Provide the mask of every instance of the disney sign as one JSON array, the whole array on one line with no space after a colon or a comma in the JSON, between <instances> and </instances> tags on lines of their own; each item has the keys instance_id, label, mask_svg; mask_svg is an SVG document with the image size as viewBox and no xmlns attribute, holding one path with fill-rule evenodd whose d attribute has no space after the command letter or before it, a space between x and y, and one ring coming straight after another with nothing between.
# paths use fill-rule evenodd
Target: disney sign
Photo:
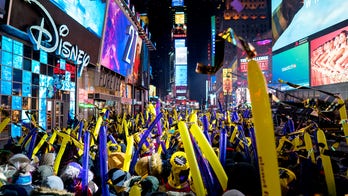
<instances>
[{"instance_id":1,"label":"disney sign","mask_svg":"<svg viewBox=\"0 0 348 196\"><path fill-rule=\"evenodd\" d=\"M83 68L89 64L90 60L90 56L84 51L79 49L77 45L74 45L67 41L64 41L62 38L67 36L69 34L69 30L67 26L63 24L58 29L51 16L42 4L36 0L24 0L24 1L37 6L45 14L41 21L40 25L34 25L29 27L28 31L28 35L30 39L34 46L34 50L42 50L48 53L55 53L63 58L73 61L77 65L79 65L78 75L81 76ZM49 21L46 23L50 26L53 32L51 32L45 28L45 18Z\"/></svg>"}]
</instances>

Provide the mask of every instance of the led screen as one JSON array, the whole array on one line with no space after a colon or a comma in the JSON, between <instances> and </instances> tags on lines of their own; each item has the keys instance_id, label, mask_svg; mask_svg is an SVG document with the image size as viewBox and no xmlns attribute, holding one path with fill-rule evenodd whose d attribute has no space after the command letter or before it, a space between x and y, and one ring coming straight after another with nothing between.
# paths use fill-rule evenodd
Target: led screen
<instances>
[{"instance_id":1,"label":"led screen","mask_svg":"<svg viewBox=\"0 0 348 196\"><path fill-rule=\"evenodd\" d=\"M51 0L54 4L71 17L78 22L87 29L95 34L99 37L101 37L104 23L104 15L106 7L106 1L104 0L92 0L94 1L88 0Z\"/></svg>"},{"instance_id":2,"label":"led screen","mask_svg":"<svg viewBox=\"0 0 348 196\"><path fill-rule=\"evenodd\" d=\"M315 86L326 85L335 83L348 82L348 48L347 41L348 31L348 27L345 27L337 30L315 39L310 42L311 71L311 86Z\"/></svg>"},{"instance_id":3,"label":"led screen","mask_svg":"<svg viewBox=\"0 0 348 196\"><path fill-rule=\"evenodd\" d=\"M348 5L348 0L343 0L305 0L303 6L299 8L297 12L293 12L287 9L287 15L295 14L293 19L279 38L273 45L273 51L281 48L287 45L295 42L338 23L348 19L347 9ZM274 14L281 2L287 2L280 0L272 0L272 11L274 16ZM276 27L271 29L276 30ZM286 1L292 3L292 1ZM290 7L296 7L295 5Z\"/></svg>"},{"instance_id":4,"label":"led screen","mask_svg":"<svg viewBox=\"0 0 348 196\"><path fill-rule=\"evenodd\" d=\"M232 92L232 68L224 68L223 71L223 89L224 95L231 94Z\"/></svg>"},{"instance_id":5,"label":"led screen","mask_svg":"<svg viewBox=\"0 0 348 196\"><path fill-rule=\"evenodd\" d=\"M175 64L177 64L186 65L187 63L187 47L178 47L180 48L175 48Z\"/></svg>"},{"instance_id":6,"label":"led screen","mask_svg":"<svg viewBox=\"0 0 348 196\"><path fill-rule=\"evenodd\" d=\"M124 76L131 74L131 67L134 61L135 47L138 34L135 28L128 19L122 10L119 6L115 1L109 1L109 7L107 13L106 24L103 39L103 44L101 52L100 64Z\"/></svg>"},{"instance_id":7,"label":"led screen","mask_svg":"<svg viewBox=\"0 0 348 196\"><path fill-rule=\"evenodd\" d=\"M138 36L136 43L136 51L134 60L133 69L133 82L134 84L138 84L142 70L141 64L142 50L142 39L139 37Z\"/></svg>"},{"instance_id":8,"label":"led screen","mask_svg":"<svg viewBox=\"0 0 348 196\"><path fill-rule=\"evenodd\" d=\"M283 52L274 55L272 60L273 64L272 73L272 84L278 83L279 79L300 85L305 86L309 86L309 57L308 59L309 53L309 43L305 43L298 46ZM286 85L281 84L277 87L281 87L281 90L287 90L291 89Z\"/></svg>"},{"instance_id":9,"label":"led screen","mask_svg":"<svg viewBox=\"0 0 348 196\"><path fill-rule=\"evenodd\" d=\"M184 24L185 22L185 16L184 12L176 12L175 15L175 24Z\"/></svg>"},{"instance_id":10,"label":"led screen","mask_svg":"<svg viewBox=\"0 0 348 196\"><path fill-rule=\"evenodd\" d=\"M186 86L187 84L187 66L175 66L175 85L178 86Z\"/></svg>"},{"instance_id":11,"label":"led screen","mask_svg":"<svg viewBox=\"0 0 348 196\"><path fill-rule=\"evenodd\" d=\"M177 96L185 96L187 93L187 86L176 86L176 93L175 91L176 95Z\"/></svg>"},{"instance_id":12,"label":"led screen","mask_svg":"<svg viewBox=\"0 0 348 196\"><path fill-rule=\"evenodd\" d=\"M185 39L176 39L175 38L174 43L175 48L184 47L186 47L185 43Z\"/></svg>"},{"instance_id":13,"label":"led screen","mask_svg":"<svg viewBox=\"0 0 348 196\"><path fill-rule=\"evenodd\" d=\"M173 7L180 6L184 6L184 0L172 0L172 5Z\"/></svg>"},{"instance_id":14,"label":"led screen","mask_svg":"<svg viewBox=\"0 0 348 196\"><path fill-rule=\"evenodd\" d=\"M172 33L172 37L175 38L186 38L187 34L187 28L186 24L176 24L173 26Z\"/></svg>"}]
</instances>

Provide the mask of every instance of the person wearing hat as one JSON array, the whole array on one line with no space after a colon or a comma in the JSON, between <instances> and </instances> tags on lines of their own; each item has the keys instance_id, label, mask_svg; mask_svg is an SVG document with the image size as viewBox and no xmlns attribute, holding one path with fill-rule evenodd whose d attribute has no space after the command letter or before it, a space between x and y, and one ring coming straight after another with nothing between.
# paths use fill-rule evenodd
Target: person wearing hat
<instances>
[{"instance_id":1,"label":"person wearing hat","mask_svg":"<svg viewBox=\"0 0 348 196\"><path fill-rule=\"evenodd\" d=\"M72 193L71 193L67 191L64 189L64 185L62 179L58 176L52 175L47 177L43 180L43 181L41 186L37 187L32 191L32 195L38 196L42 195L61 196L72 196L76 194Z\"/></svg>"},{"instance_id":2,"label":"person wearing hat","mask_svg":"<svg viewBox=\"0 0 348 196\"><path fill-rule=\"evenodd\" d=\"M30 164L30 160L26 155L22 154L15 154L9 159L9 163L15 167L16 169L15 173L13 175L8 181L12 184L7 184L1 187L1 190L2 194L7 195L15 194L23 196L28 195L30 195L33 189L32 182L32 177L30 172L32 168Z\"/></svg>"},{"instance_id":3,"label":"person wearing hat","mask_svg":"<svg viewBox=\"0 0 348 196\"><path fill-rule=\"evenodd\" d=\"M36 185L41 185L42 182L49 176L54 175L53 165L54 165L55 158L55 154L53 153L47 153L42 155L39 161L39 165L32 175L33 175L33 184Z\"/></svg>"},{"instance_id":4,"label":"person wearing hat","mask_svg":"<svg viewBox=\"0 0 348 196\"><path fill-rule=\"evenodd\" d=\"M108 174L109 182L108 180L109 185L109 189L110 193L111 196L116 195L128 195L127 190L127 186L126 188L125 182L129 180L131 177L130 173L117 168L114 168L109 170Z\"/></svg>"},{"instance_id":5,"label":"person wearing hat","mask_svg":"<svg viewBox=\"0 0 348 196\"><path fill-rule=\"evenodd\" d=\"M165 185L166 190L169 191L180 192L184 192L188 193L191 192L189 177L190 169L186 155L186 153L182 151L177 151L172 155L170 159L171 169L170 175L169 175L167 183Z\"/></svg>"}]
</instances>

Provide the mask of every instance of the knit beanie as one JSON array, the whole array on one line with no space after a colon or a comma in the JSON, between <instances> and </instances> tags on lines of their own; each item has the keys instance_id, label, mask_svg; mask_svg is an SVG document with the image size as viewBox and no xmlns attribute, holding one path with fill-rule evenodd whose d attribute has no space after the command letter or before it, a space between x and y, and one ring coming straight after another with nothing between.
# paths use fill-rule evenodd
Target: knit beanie
<instances>
[{"instance_id":1,"label":"knit beanie","mask_svg":"<svg viewBox=\"0 0 348 196\"><path fill-rule=\"evenodd\" d=\"M40 165L37 170L36 173L40 174L39 175L39 177L41 181L48 177L49 176L53 175L54 174L53 167L46 165Z\"/></svg>"},{"instance_id":2,"label":"knit beanie","mask_svg":"<svg viewBox=\"0 0 348 196\"><path fill-rule=\"evenodd\" d=\"M26 155L22 154L15 154L9 159L9 163L13 165L16 169L22 173L30 172L31 167L30 166L30 160Z\"/></svg>"},{"instance_id":3,"label":"knit beanie","mask_svg":"<svg viewBox=\"0 0 348 196\"><path fill-rule=\"evenodd\" d=\"M54 153L46 153L41 156L39 164L41 165L45 165L52 166L54 165L55 159L56 157Z\"/></svg>"},{"instance_id":4,"label":"knit beanie","mask_svg":"<svg viewBox=\"0 0 348 196\"><path fill-rule=\"evenodd\" d=\"M62 179L58 176L53 175L49 176L43 180L42 185L51 189L62 190L64 190L64 185Z\"/></svg>"}]
</instances>

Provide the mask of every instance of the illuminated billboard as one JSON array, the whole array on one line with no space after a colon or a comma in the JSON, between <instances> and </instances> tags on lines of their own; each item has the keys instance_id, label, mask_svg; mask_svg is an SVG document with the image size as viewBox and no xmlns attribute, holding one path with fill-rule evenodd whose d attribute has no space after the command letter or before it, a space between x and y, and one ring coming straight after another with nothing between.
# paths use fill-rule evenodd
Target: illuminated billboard
<instances>
[{"instance_id":1,"label":"illuminated billboard","mask_svg":"<svg viewBox=\"0 0 348 196\"><path fill-rule=\"evenodd\" d=\"M187 28L186 24L175 24L172 30L172 37L175 38L186 38L187 34Z\"/></svg>"},{"instance_id":2,"label":"illuminated billboard","mask_svg":"<svg viewBox=\"0 0 348 196\"><path fill-rule=\"evenodd\" d=\"M174 47L177 48L182 47L186 47L186 43L185 45L186 40L184 39L175 39L174 42Z\"/></svg>"},{"instance_id":3,"label":"illuminated billboard","mask_svg":"<svg viewBox=\"0 0 348 196\"><path fill-rule=\"evenodd\" d=\"M139 37L138 36L136 43L136 50L134 59L133 68L133 77L132 77L134 85L139 83L140 76L142 72L141 62L142 58L142 39Z\"/></svg>"},{"instance_id":4,"label":"illuminated billboard","mask_svg":"<svg viewBox=\"0 0 348 196\"><path fill-rule=\"evenodd\" d=\"M187 86L176 86L175 91L175 93L177 97L182 96L186 96L187 94Z\"/></svg>"},{"instance_id":5,"label":"illuminated billboard","mask_svg":"<svg viewBox=\"0 0 348 196\"><path fill-rule=\"evenodd\" d=\"M185 66L178 65L180 66L175 66L175 86L187 86L187 68L186 64Z\"/></svg>"},{"instance_id":6,"label":"illuminated billboard","mask_svg":"<svg viewBox=\"0 0 348 196\"><path fill-rule=\"evenodd\" d=\"M272 80L272 48L271 44L272 43L267 40L260 40L252 44L254 45L257 52L257 56L253 58L253 60L257 61L267 82L271 82ZM248 67L247 66L248 62L247 58L247 54L245 51L241 50L237 50L238 62L238 71L239 77L238 75L237 84L239 86L247 86L247 71Z\"/></svg>"},{"instance_id":7,"label":"illuminated billboard","mask_svg":"<svg viewBox=\"0 0 348 196\"><path fill-rule=\"evenodd\" d=\"M267 55L263 56L258 56L253 59L253 60L257 61L259 65L261 70L263 71L267 71L269 68L269 56ZM240 59L239 71L242 72L247 72L248 66L247 68L248 60L245 58L241 58L243 59Z\"/></svg>"},{"instance_id":8,"label":"illuminated billboard","mask_svg":"<svg viewBox=\"0 0 348 196\"><path fill-rule=\"evenodd\" d=\"M278 19L280 20L272 24L276 26L271 29L279 36L279 37L273 46L273 51L277 50L283 47L307 37L315 33L348 19L347 9L348 5L348 0L333 0L335 1L323 0L318 1L310 0L305 0L303 4L297 4L302 6L295 6L289 5L293 10L284 10L283 13L287 13L289 16L294 15L293 19L289 25L285 26L287 22L283 20L279 17L282 13L278 12L280 7L286 7L286 5L281 5L281 3L291 2L292 1L272 0L272 11L273 19ZM285 29L282 33L281 29Z\"/></svg>"},{"instance_id":9,"label":"illuminated billboard","mask_svg":"<svg viewBox=\"0 0 348 196\"><path fill-rule=\"evenodd\" d=\"M312 40L311 39L310 46L311 68L311 86L316 86L325 85L344 82L348 82L348 46L347 41L348 31L348 27L344 27Z\"/></svg>"},{"instance_id":10,"label":"illuminated billboard","mask_svg":"<svg viewBox=\"0 0 348 196\"><path fill-rule=\"evenodd\" d=\"M105 26L104 34L102 39L102 43L100 59L100 64L121 75L126 76L131 74L131 70L134 60L135 53L138 34L136 29L128 19L122 10L119 6L115 1L110 1L109 4Z\"/></svg>"},{"instance_id":11,"label":"illuminated billboard","mask_svg":"<svg viewBox=\"0 0 348 196\"><path fill-rule=\"evenodd\" d=\"M53 3L68 15L71 17L87 29L98 36L99 37L101 37L104 23L104 17L106 6L106 1L104 0L77 0L73 1L69 0L49 0Z\"/></svg>"},{"instance_id":12,"label":"illuminated billboard","mask_svg":"<svg viewBox=\"0 0 348 196\"><path fill-rule=\"evenodd\" d=\"M304 43L285 51L274 55L272 60L273 64L272 71L272 84L279 84L278 80L280 79L296 84L304 86L309 86L309 43ZM280 84L277 86L282 88L280 90L287 90L292 89L286 85Z\"/></svg>"},{"instance_id":13,"label":"illuminated billboard","mask_svg":"<svg viewBox=\"0 0 348 196\"><path fill-rule=\"evenodd\" d=\"M176 12L175 15L175 24L185 24L185 16L184 12Z\"/></svg>"},{"instance_id":14,"label":"illuminated billboard","mask_svg":"<svg viewBox=\"0 0 348 196\"><path fill-rule=\"evenodd\" d=\"M175 48L175 64L177 65L181 64L179 65L187 65L187 47L178 47L180 48Z\"/></svg>"},{"instance_id":15,"label":"illuminated billboard","mask_svg":"<svg viewBox=\"0 0 348 196\"><path fill-rule=\"evenodd\" d=\"M173 7L177 7L184 6L184 0L172 0L172 5Z\"/></svg>"},{"instance_id":16,"label":"illuminated billboard","mask_svg":"<svg viewBox=\"0 0 348 196\"><path fill-rule=\"evenodd\" d=\"M223 89L224 95L230 94L228 95L232 94L232 69L230 68L224 68L223 71L223 80L222 78L223 82Z\"/></svg>"}]
</instances>

